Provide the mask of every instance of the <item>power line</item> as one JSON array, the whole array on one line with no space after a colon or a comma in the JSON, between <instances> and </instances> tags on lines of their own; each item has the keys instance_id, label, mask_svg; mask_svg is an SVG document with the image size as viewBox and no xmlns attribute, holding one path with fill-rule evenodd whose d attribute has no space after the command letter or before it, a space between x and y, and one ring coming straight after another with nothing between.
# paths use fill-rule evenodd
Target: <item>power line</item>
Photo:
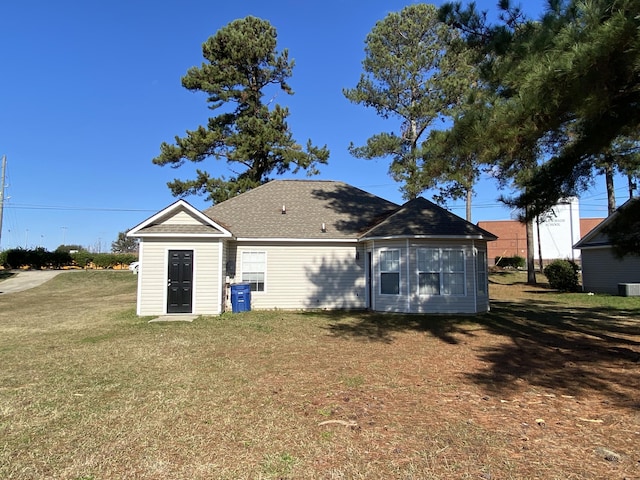
<instances>
[{"instance_id":1,"label":"power line","mask_svg":"<svg viewBox=\"0 0 640 480\"><path fill-rule=\"evenodd\" d=\"M36 210L49 210L72 211L99 211L122 212L154 212L157 210L147 209L137 209L129 208L131 209L121 208L89 207L67 206L41 205L20 204L11 204L4 207L6 208Z\"/></svg>"}]
</instances>

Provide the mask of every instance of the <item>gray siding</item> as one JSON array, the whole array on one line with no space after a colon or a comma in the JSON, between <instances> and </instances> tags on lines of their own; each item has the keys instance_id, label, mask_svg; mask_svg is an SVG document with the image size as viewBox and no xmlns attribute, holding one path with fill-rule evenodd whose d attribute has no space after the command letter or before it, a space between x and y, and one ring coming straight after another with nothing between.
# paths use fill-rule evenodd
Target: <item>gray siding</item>
<instances>
[{"instance_id":1,"label":"gray siding","mask_svg":"<svg viewBox=\"0 0 640 480\"><path fill-rule=\"evenodd\" d=\"M390 312L423 313L472 313L488 311L489 307L489 301L488 294L478 294L476 259L477 250L486 251L486 242L452 241L414 240L409 241L387 240L379 240L368 244L368 250L372 252L373 284L372 288L373 298L372 308L377 311ZM461 295L419 295L418 290L417 248L436 248L462 250L465 256L465 293ZM400 295L383 295L380 290L380 270L379 266L380 252L389 249L400 249Z\"/></svg>"},{"instance_id":2,"label":"gray siding","mask_svg":"<svg viewBox=\"0 0 640 480\"><path fill-rule=\"evenodd\" d=\"M611 248L607 247L600 248L586 248L582 250L581 263L582 261L582 272L583 288L585 292L618 294L618 283L640 283L640 257L634 256L628 256L621 260L616 257L612 254Z\"/></svg>"},{"instance_id":3,"label":"gray siding","mask_svg":"<svg viewBox=\"0 0 640 480\"><path fill-rule=\"evenodd\" d=\"M194 254L193 270L193 314L202 314L209 315L221 313L222 301L222 294L220 278L220 250L222 241L212 239L190 240L168 239L144 239L140 244L140 251L141 267L138 278L138 314L143 316L162 315L166 313L168 273L168 250L193 250Z\"/></svg>"},{"instance_id":4,"label":"gray siding","mask_svg":"<svg viewBox=\"0 0 640 480\"><path fill-rule=\"evenodd\" d=\"M356 260L357 243L312 243L308 242L276 243L229 242L228 262L232 265L230 279L232 283L239 283L242 279L242 252L266 252L265 292L251 292L251 309L361 309L365 308L365 287L364 262L362 252Z\"/></svg>"}]
</instances>

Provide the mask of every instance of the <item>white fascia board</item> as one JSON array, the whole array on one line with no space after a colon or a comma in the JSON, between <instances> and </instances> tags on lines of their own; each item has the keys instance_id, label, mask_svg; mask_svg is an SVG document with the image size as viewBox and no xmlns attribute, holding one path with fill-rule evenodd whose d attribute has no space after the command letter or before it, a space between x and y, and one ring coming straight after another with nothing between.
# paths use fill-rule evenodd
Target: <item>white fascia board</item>
<instances>
[{"instance_id":1,"label":"white fascia board","mask_svg":"<svg viewBox=\"0 0 640 480\"><path fill-rule=\"evenodd\" d=\"M194 216L205 224L213 227L222 232L226 236L230 237L233 235L228 230L221 226L184 200L180 198L179 200L170 205L128 231L126 235L130 237L139 237L138 232L144 228L155 223L159 219L176 210L183 208L193 214Z\"/></svg>"},{"instance_id":2,"label":"white fascia board","mask_svg":"<svg viewBox=\"0 0 640 480\"><path fill-rule=\"evenodd\" d=\"M130 235L128 236L134 236L138 238L165 238L169 237L174 238L232 238L232 235L228 233L216 234L208 234L202 233L198 234L180 233L145 233Z\"/></svg>"},{"instance_id":3,"label":"white fascia board","mask_svg":"<svg viewBox=\"0 0 640 480\"><path fill-rule=\"evenodd\" d=\"M358 239L355 238L351 239L329 239L307 238L291 238L287 237L279 238L274 238L266 237L268 238L248 237L240 237L235 239L236 241L241 242L293 242L320 243L357 243Z\"/></svg>"},{"instance_id":4,"label":"white fascia board","mask_svg":"<svg viewBox=\"0 0 640 480\"><path fill-rule=\"evenodd\" d=\"M380 240L419 239L442 240L483 240L490 241L485 239L480 235L463 236L457 235L450 235L446 236L440 235L404 235L400 236L371 237L361 238L357 241L364 242L374 240Z\"/></svg>"},{"instance_id":5,"label":"white fascia board","mask_svg":"<svg viewBox=\"0 0 640 480\"><path fill-rule=\"evenodd\" d=\"M601 244L599 245L595 244L591 244L593 245L588 245L582 246L578 248L574 248L574 250L588 250L607 249L612 249L612 245L610 244Z\"/></svg>"}]
</instances>

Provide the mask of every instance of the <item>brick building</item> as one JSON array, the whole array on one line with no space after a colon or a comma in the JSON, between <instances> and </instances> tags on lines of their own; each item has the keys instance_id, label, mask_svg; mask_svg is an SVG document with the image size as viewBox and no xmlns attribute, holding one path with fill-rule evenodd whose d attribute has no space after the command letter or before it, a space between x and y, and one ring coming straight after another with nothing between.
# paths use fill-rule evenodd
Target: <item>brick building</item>
<instances>
[{"instance_id":1,"label":"brick building","mask_svg":"<svg viewBox=\"0 0 640 480\"><path fill-rule=\"evenodd\" d=\"M526 233L525 225L515 220L499 220L497 221L482 221L478 222L478 226L492 233L498 237L496 241L488 243L488 257L489 263L493 265L496 257L511 257L517 255L526 258L527 254ZM572 252L565 250L566 255L558 255L558 250L548 243L553 243L553 239L549 240L545 236L541 235L542 241L543 261L555 260L554 255L558 258L569 258L573 255L574 260L579 260L579 251ZM581 238L598 225L605 218L585 218L579 220L579 232L573 234L573 238ZM536 250L534 257L538 259L538 254ZM537 250L537 237L534 240ZM548 256L544 252L551 252ZM537 229L534 224L534 231ZM573 243L577 243L576 239Z\"/></svg>"}]
</instances>

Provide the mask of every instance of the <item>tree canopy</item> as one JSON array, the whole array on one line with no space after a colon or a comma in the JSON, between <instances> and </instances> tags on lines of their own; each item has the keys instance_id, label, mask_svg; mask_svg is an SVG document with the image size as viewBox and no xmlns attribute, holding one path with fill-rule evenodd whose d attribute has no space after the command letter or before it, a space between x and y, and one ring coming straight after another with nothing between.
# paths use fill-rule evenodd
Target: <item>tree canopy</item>
<instances>
[{"instance_id":1,"label":"tree canopy","mask_svg":"<svg viewBox=\"0 0 640 480\"><path fill-rule=\"evenodd\" d=\"M406 198L413 198L430 185L431 180L420 175L421 165L424 160L421 144L433 122L447 114L452 105L456 104L471 82L461 60L465 57L453 48L457 39L455 30L440 21L435 6L425 4L412 4L401 11L390 13L375 25L365 40L365 58L362 63L364 72L355 88L342 90L344 94L350 101L375 109L377 114L385 119L390 117L400 121L399 131L378 133L371 136L363 146L350 145L350 152L356 157L369 159L381 157L391 157L390 174L397 181L403 183L402 189Z\"/></svg>"},{"instance_id":2,"label":"tree canopy","mask_svg":"<svg viewBox=\"0 0 640 480\"><path fill-rule=\"evenodd\" d=\"M538 155L536 167L522 182L523 192L511 200L512 205L522 208L529 207L526 215L530 218L542 213L563 197L577 193L589 186L595 163L619 138L633 135L640 128L640 3L636 0L594 0L587 2L576 0L550 0L548 10L539 21L525 20L518 10L502 0L502 23L492 26L487 24L485 15L476 11L472 3L465 9L458 3L445 5L441 10L441 18L463 29L469 44L479 48L483 55L482 76L497 95L486 118L485 129L488 146L483 150L484 160L497 162L503 172L516 168L523 151ZM464 135L464 129L461 123L457 134Z\"/></svg>"},{"instance_id":3,"label":"tree canopy","mask_svg":"<svg viewBox=\"0 0 640 480\"><path fill-rule=\"evenodd\" d=\"M208 119L208 124L187 132L185 137L175 137L175 144L162 143L160 155L152 160L154 164L179 167L187 161L199 163L209 158L225 160L232 174L228 179L224 176L214 177L204 170L197 169L195 180L174 180L167 184L174 195L205 194L212 201L219 202L253 188L268 181L270 175L305 170L309 174L316 174L318 164L326 164L330 153L326 147L316 147L308 140L305 148L295 142L287 121L288 109L272 102L280 91L290 95L294 93L287 82L292 74L294 63L289 57L286 49L279 53L276 49L277 31L268 21L249 16L234 21L221 29L203 44L202 51L205 62L199 67L192 67L182 79L182 84L187 90L206 93L208 106L212 110L222 109L220 115ZM273 97L266 102L262 99L266 93L273 93Z\"/></svg>"},{"instance_id":4,"label":"tree canopy","mask_svg":"<svg viewBox=\"0 0 640 480\"><path fill-rule=\"evenodd\" d=\"M111 252L120 254L127 253L138 253L138 239L130 237L127 237L126 232L119 232L116 240L111 243Z\"/></svg>"}]
</instances>

